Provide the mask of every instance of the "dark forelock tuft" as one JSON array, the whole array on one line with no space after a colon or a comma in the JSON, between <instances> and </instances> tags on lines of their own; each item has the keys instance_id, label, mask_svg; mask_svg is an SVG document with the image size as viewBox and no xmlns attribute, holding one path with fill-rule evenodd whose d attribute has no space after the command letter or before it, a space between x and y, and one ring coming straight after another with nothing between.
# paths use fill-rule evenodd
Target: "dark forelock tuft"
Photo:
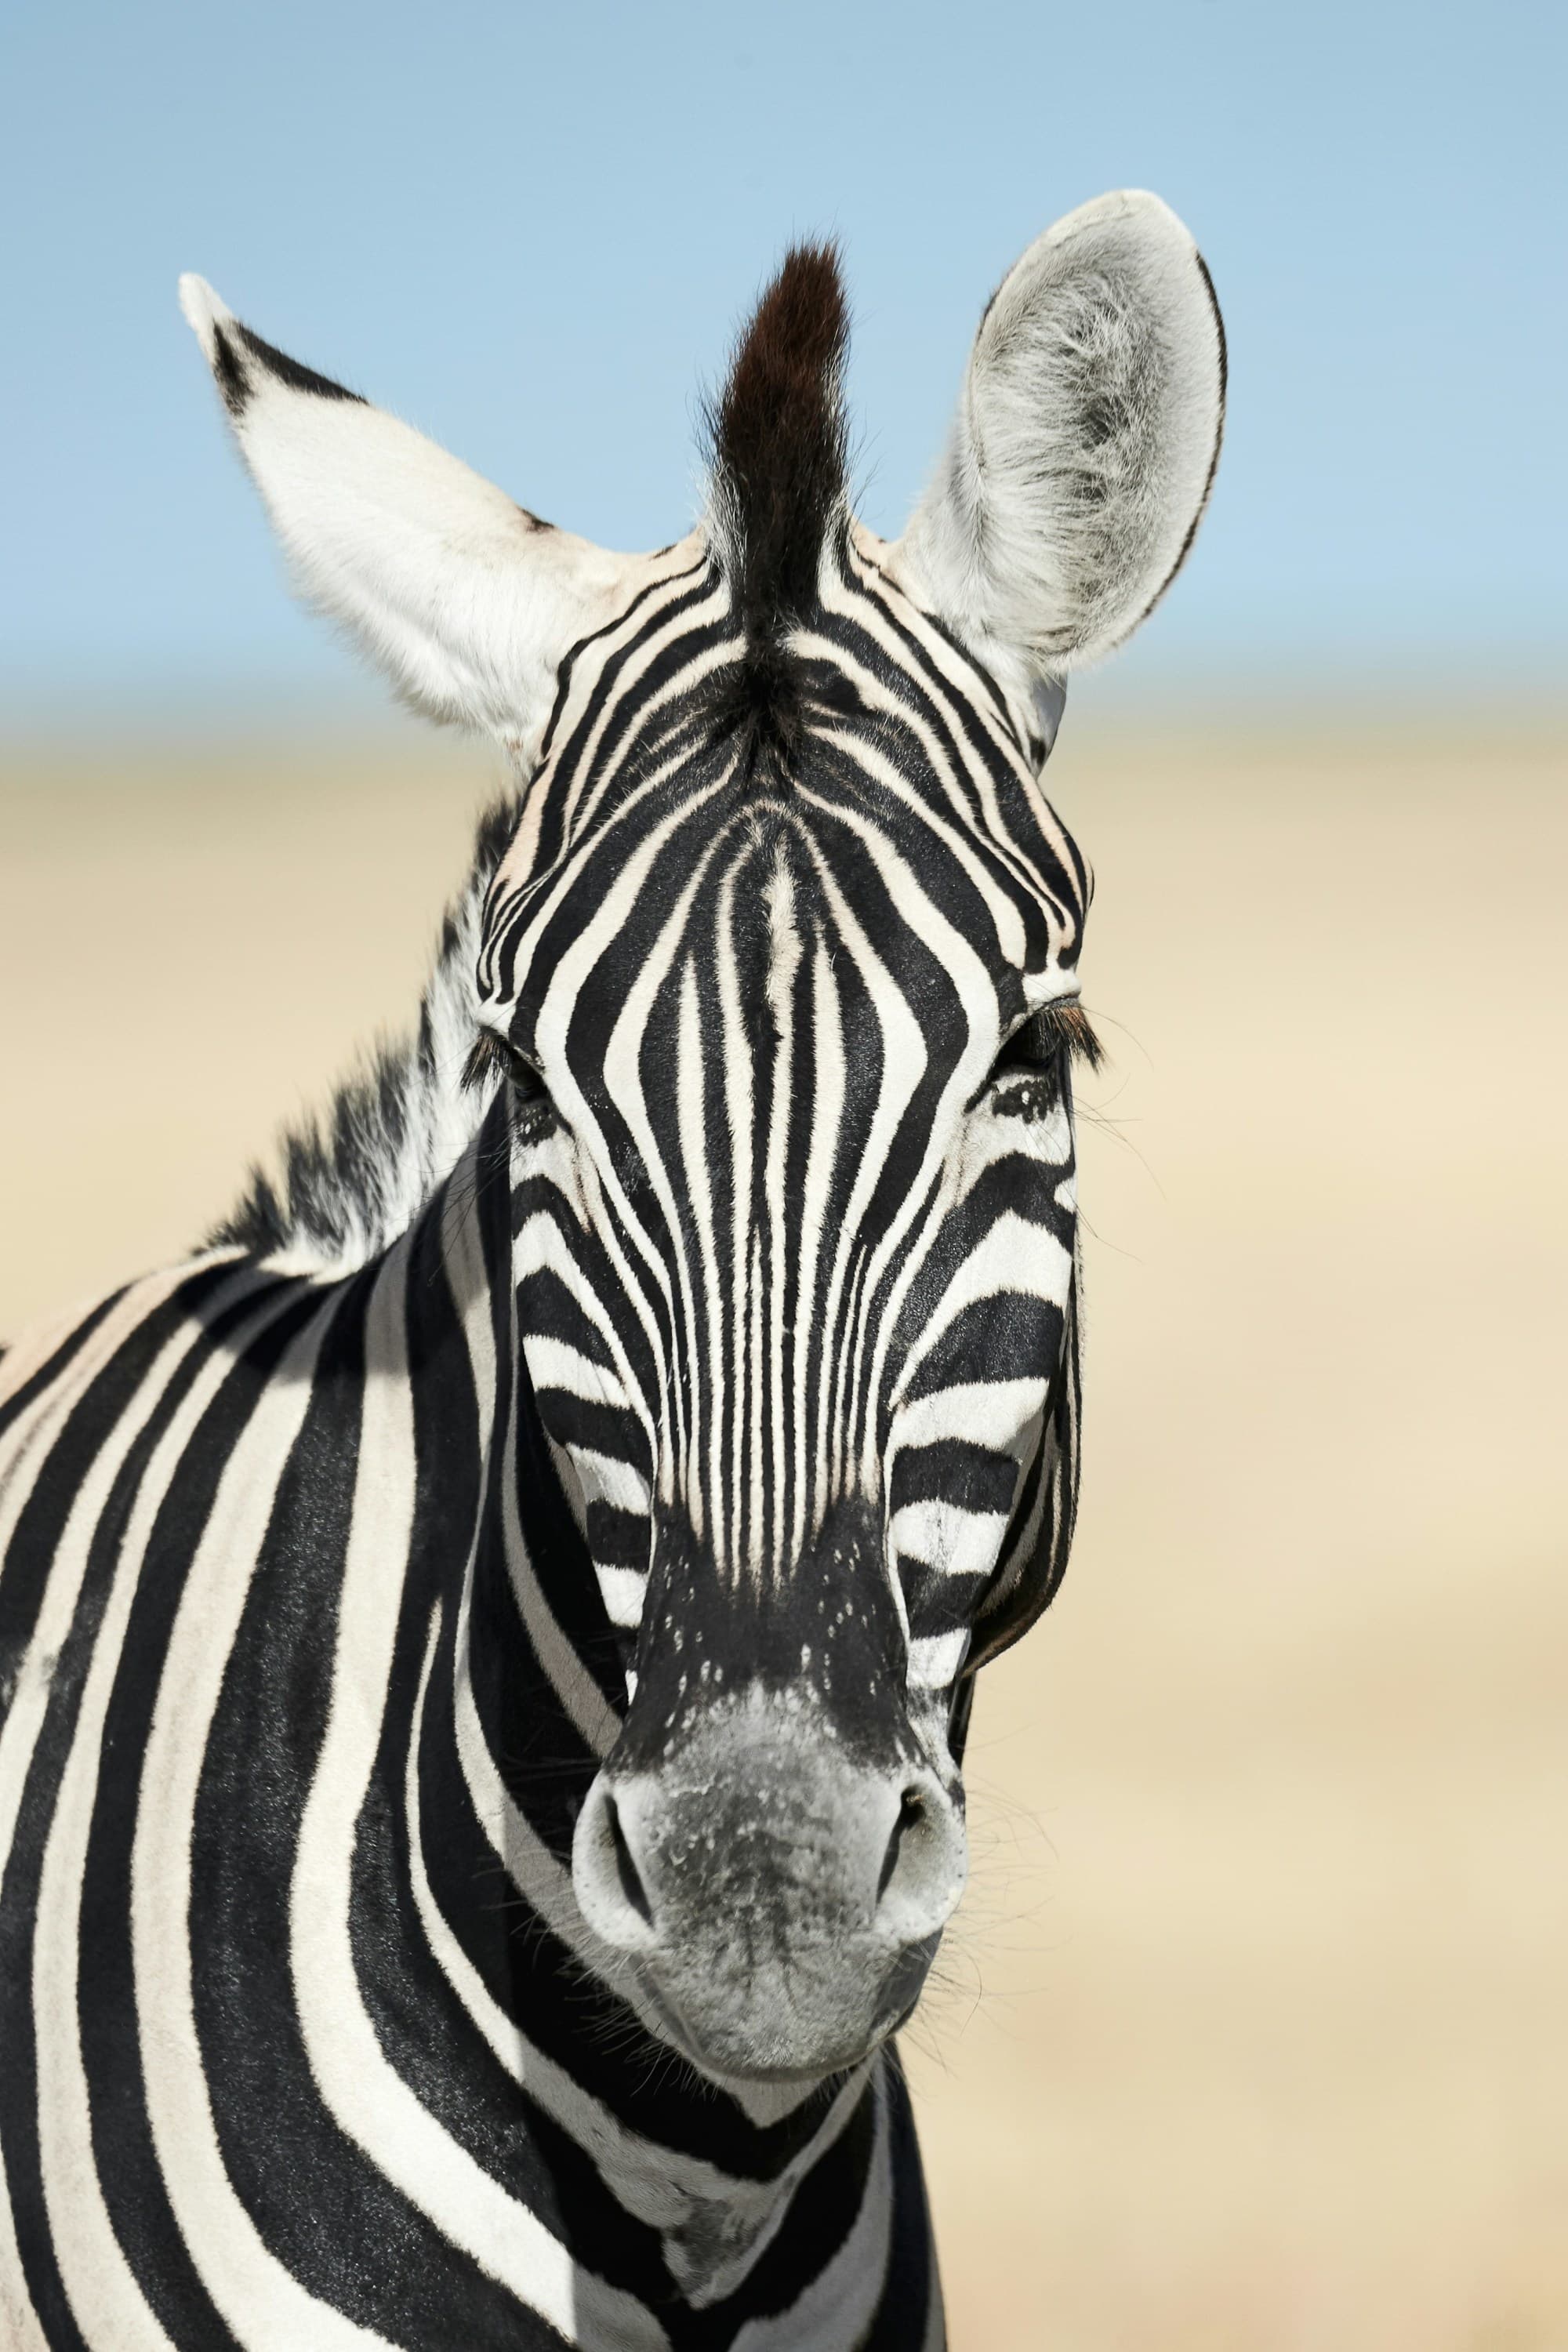
<instances>
[{"instance_id":1,"label":"dark forelock tuft","mask_svg":"<svg viewBox=\"0 0 1568 2352\"><path fill-rule=\"evenodd\" d=\"M710 417L716 508L732 584L753 656L768 657L786 628L810 612L816 601L818 562L826 533L842 512L846 491L847 436L841 388L848 320L836 246L822 241L794 246L763 297L735 353L727 384Z\"/></svg>"}]
</instances>

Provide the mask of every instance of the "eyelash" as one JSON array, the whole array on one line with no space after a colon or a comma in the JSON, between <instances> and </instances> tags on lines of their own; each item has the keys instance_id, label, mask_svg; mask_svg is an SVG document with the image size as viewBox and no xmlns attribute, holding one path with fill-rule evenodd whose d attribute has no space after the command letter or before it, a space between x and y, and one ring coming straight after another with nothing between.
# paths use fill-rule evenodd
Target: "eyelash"
<instances>
[{"instance_id":1,"label":"eyelash","mask_svg":"<svg viewBox=\"0 0 1568 2352\"><path fill-rule=\"evenodd\" d=\"M493 1076L501 1077L510 1088L513 1126L520 1140L526 1144L542 1141L555 1129L556 1116L547 1089L539 1072L510 1041L493 1031L481 1031L464 1066L461 1082L465 1088L479 1086Z\"/></svg>"},{"instance_id":2,"label":"eyelash","mask_svg":"<svg viewBox=\"0 0 1568 2352\"><path fill-rule=\"evenodd\" d=\"M1072 1000L1045 1006L1013 1033L1003 1048L995 1068L998 1076L1011 1070L1045 1071L1059 1065L1063 1057L1097 1071L1105 1060L1104 1049L1082 1005Z\"/></svg>"},{"instance_id":3,"label":"eyelash","mask_svg":"<svg viewBox=\"0 0 1568 2352\"><path fill-rule=\"evenodd\" d=\"M460 1083L466 1090L479 1086L493 1076L504 1077L521 1090L526 1090L531 1081L538 1086L537 1073L510 1042L491 1030L480 1031L465 1064Z\"/></svg>"}]
</instances>

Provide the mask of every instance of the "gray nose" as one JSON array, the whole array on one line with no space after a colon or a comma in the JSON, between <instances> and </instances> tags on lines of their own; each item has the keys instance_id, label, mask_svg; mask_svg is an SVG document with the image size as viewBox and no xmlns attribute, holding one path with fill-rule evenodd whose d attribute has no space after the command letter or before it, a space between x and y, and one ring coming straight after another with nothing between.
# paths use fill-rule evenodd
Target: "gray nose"
<instances>
[{"instance_id":1,"label":"gray nose","mask_svg":"<svg viewBox=\"0 0 1568 2352\"><path fill-rule=\"evenodd\" d=\"M643 1956L658 1948L675 1914L700 1903L740 1899L752 1915L775 1917L787 1929L787 1910L851 1935L871 1935L893 1948L922 1941L941 1932L962 1890L963 1874L951 1804L933 1773L917 1770L892 1778L859 1777L844 1787L831 1814L817 1805L794 1817L719 1799L707 1805L697 1791L670 1791L649 1773L617 1780L601 1772L589 1792L575 1834L572 1866L581 1908L595 1933L620 1950Z\"/></svg>"},{"instance_id":2,"label":"gray nose","mask_svg":"<svg viewBox=\"0 0 1568 2352\"><path fill-rule=\"evenodd\" d=\"M958 1804L924 1764L877 1767L853 1761L836 1740L807 1736L805 1725L756 1706L709 1725L661 1768L618 1773L612 1763L594 1781L576 1828L572 1868L584 1918L604 1941L637 1965L694 2055L734 2073L793 2072L850 2063L910 2008L965 1880L965 1840Z\"/></svg>"}]
</instances>

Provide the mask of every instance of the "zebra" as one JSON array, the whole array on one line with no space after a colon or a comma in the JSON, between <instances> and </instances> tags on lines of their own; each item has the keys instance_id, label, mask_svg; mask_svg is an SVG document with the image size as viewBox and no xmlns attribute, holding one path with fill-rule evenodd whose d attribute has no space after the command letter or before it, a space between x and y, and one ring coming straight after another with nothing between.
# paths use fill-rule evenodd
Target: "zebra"
<instances>
[{"instance_id":1,"label":"zebra","mask_svg":"<svg viewBox=\"0 0 1568 2352\"><path fill-rule=\"evenodd\" d=\"M844 292L833 247L796 245L760 299L710 413L710 489L699 524L654 555L612 555L541 520L390 415L275 349L189 278L181 300L300 583L422 710L498 740L512 772L446 924L411 1042L379 1052L196 1252L17 1341L0 1363L0 2337L7 2352L308 2352L578 2346L597 2352L932 2352L946 2340L931 2231L898 2042L966 1877L962 1761L976 1673L1040 1616L1065 1570L1078 1488L1080 1331L1071 1072L1099 1051L1079 994L1089 866L1041 789L1069 672L1126 637L1182 564L1211 488L1224 414L1224 335L1207 272L1187 231L1156 197L1121 192L1075 211L1027 248L984 310L942 464L898 541L874 536L848 507Z\"/></svg>"}]
</instances>

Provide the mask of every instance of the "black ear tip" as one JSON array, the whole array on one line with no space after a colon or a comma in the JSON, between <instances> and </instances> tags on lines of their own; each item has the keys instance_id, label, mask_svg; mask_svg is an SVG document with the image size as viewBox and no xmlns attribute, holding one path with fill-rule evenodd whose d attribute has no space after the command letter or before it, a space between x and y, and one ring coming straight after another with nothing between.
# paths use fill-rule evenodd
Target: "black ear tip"
<instances>
[{"instance_id":1,"label":"black ear tip","mask_svg":"<svg viewBox=\"0 0 1568 2352\"><path fill-rule=\"evenodd\" d=\"M234 342L220 322L214 320L211 331L213 339L212 367L220 393L230 414L237 419L242 415L251 396L252 387Z\"/></svg>"},{"instance_id":2,"label":"black ear tip","mask_svg":"<svg viewBox=\"0 0 1568 2352\"><path fill-rule=\"evenodd\" d=\"M365 404L362 395L307 367L263 340L236 320L233 330L242 342L247 355L289 389L323 398Z\"/></svg>"}]
</instances>

